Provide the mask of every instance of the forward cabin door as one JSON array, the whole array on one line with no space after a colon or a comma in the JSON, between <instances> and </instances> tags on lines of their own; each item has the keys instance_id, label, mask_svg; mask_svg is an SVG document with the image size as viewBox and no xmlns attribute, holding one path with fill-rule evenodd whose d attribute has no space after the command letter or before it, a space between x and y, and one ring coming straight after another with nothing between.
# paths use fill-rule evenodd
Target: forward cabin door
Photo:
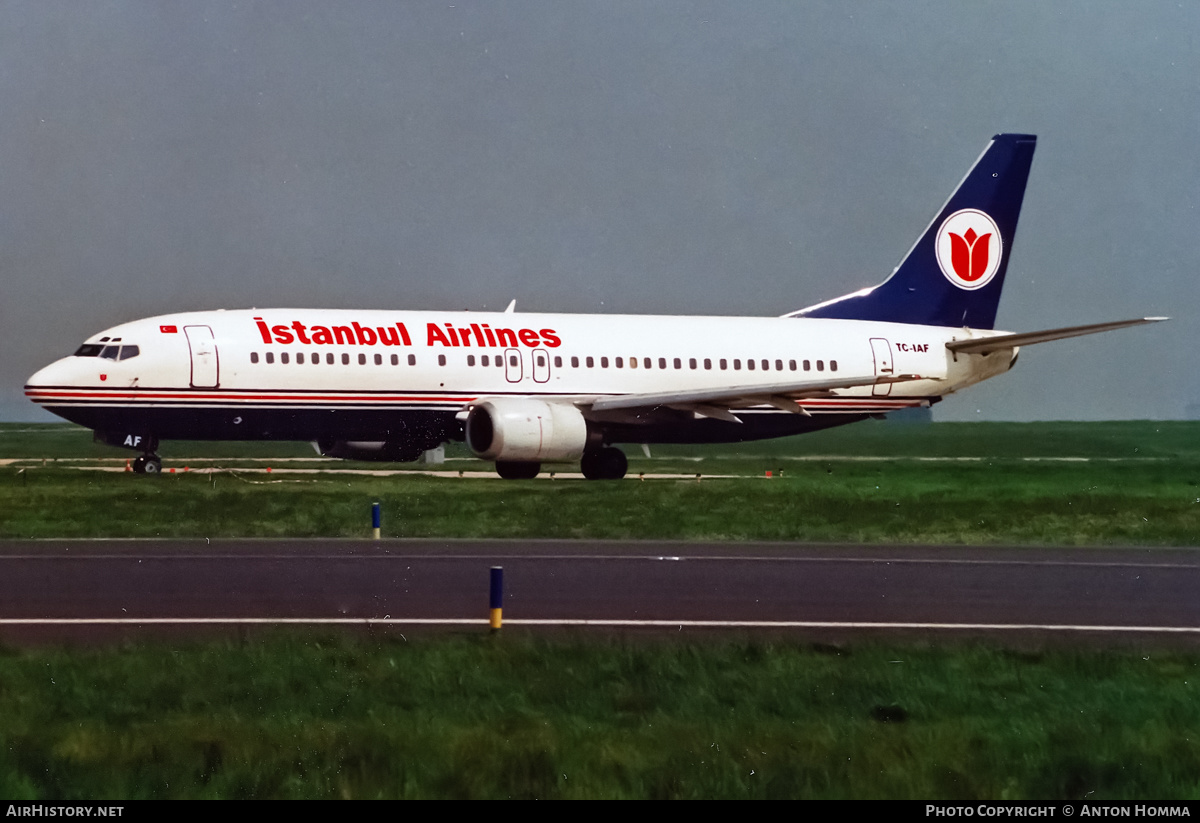
<instances>
[{"instance_id":1,"label":"forward cabin door","mask_svg":"<svg viewBox=\"0 0 1200 823\"><path fill-rule=\"evenodd\" d=\"M874 358L875 372L876 377L887 376L894 376L894 370L891 347L888 339L872 338L870 341ZM875 384L871 393L875 396L886 396L890 394L893 384L889 383Z\"/></svg>"},{"instance_id":2,"label":"forward cabin door","mask_svg":"<svg viewBox=\"0 0 1200 823\"><path fill-rule=\"evenodd\" d=\"M191 364L191 386L198 388L216 388L219 384L219 359L213 333L211 327L194 325L184 327L190 350Z\"/></svg>"}]
</instances>

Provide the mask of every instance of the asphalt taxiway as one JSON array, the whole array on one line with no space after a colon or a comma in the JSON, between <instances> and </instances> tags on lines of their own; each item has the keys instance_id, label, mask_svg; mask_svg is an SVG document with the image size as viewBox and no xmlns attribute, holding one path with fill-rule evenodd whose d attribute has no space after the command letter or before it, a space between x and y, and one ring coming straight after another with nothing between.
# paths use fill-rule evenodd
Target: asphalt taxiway
<instances>
[{"instance_id":1,"label":"asphalt taxiway","mask_svg":"<svg viewBox=\"0 0 1200 823\"><path fill-rule=\"evenodd\" d=\"M505 576L504 625L523 627L585 626L697 632L723 629L778 630L825 637L863 634L1048 636L1087 637L1101 641L1153 637L1200 644L1200 549L1047 549L1035 548L584 541L308 540L68 540L0 542L0 639L112 636L125 633L282 624L390 627L487 626L489 568L502 565Z\"/></svg>"}]
</instances>

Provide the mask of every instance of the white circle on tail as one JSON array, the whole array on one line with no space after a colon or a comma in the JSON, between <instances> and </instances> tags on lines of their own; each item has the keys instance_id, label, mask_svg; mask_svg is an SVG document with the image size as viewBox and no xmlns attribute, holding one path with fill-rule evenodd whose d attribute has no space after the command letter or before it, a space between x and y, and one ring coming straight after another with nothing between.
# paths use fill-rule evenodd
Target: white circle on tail
<instances>
[{"instance_id":1,"label":"white circle on tail","mask_svg":"<svg viewBox=\"0 0 1200 823\"><path fill-rule=\"evenodd\" d=\"M987 213L975 209L963 209L949 216L940 227L936 239L936 256L942 272L948 280L959 288L970 290L982 288L992 279L999 268L1003 252L1003 243L997 224Z\"/></svg>"}]
</instances>

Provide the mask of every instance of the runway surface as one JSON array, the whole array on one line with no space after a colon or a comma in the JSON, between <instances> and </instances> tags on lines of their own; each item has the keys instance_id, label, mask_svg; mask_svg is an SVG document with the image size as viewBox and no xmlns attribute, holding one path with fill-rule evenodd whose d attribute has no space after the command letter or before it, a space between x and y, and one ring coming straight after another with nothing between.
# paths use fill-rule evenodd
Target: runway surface
<instances>
[{"instance_id":1,"label":"runway surface","mask_svg":"<svg viewBox=\"0 0 1200 823\"><path fill-rule=\"evenodd\" d=\"M1058 636L1111 642L1150 637L1200 645L1200 549L1064 549L892 546L863 548L848 546L582 541L305 540L139 541L14 541L0 543L0 637L7 640L110 637L153 630L161 633L281 623L386 627L487 626L489 567L505 568L505 626L578 626L699 632L727 629L794 632L820 638L868 634L942 637L969 634L1033 637Z\"/></svg>"}]
</instances>

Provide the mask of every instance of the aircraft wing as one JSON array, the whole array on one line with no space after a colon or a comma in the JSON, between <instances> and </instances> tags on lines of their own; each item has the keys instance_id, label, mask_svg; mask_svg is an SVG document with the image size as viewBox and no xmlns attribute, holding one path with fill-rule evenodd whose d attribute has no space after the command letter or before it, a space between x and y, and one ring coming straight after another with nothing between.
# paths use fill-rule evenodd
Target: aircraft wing
<instances>
[{"instance_id":1,"label":"aircraft wing","mask_svg":"<svg viewBox=\"0 0 1200 823\"><path fill-rule=\"evenodd\" d=\"M765 385L725 387L710 389L655 393L626 394L578 402L594 411L609 411L666 407L693 412L699 416L741 423L728 409L732 408L767 405L797 414L809 415L796 401L807 397L822 396L835 389L928 379L918 375L906 374L894 376L864 376L848 378L801 381Z\"/></svg>"},{"instance_id":2,"label":"aircraft wing","mask_svg":"<svg viewBox=\"0 0 1200 823\"><path fill-rule=\"evenodd\" d=\"M975 353L988 353L1014 347L1103 332L1138 325L1163 321L1169 319L1165 317L1147 317L1135 319L1022 333L1005 334L982 338L946 342L946 348L952 352Z\"/></svg>"}]
</instances>

